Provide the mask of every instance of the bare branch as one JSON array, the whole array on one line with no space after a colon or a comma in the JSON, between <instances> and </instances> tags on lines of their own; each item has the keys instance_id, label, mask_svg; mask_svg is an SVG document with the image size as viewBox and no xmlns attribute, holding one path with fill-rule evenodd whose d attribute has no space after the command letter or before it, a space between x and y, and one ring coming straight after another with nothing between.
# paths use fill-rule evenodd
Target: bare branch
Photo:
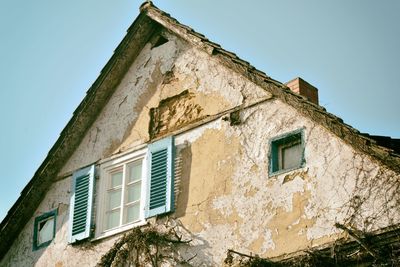
<instances>
[{"instance_id":1,"label":"bare branch","mask_svg":"<svg viewBox=\"0 0 400 267\"><path fill-rule=\"evenodd\" d=\"M378 255L373 251L369 248L369 246L355 233L356 232L339 223L335 223L335 225L336 227L345 231L358 243L372 256L376 259L378 259Z\"/></svg>"}]
</instances>

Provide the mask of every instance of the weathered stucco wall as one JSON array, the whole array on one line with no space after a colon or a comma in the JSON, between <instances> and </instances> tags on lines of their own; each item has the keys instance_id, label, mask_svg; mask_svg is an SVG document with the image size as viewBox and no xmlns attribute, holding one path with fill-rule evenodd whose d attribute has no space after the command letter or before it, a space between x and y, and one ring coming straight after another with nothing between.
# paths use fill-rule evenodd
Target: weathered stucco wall
<instances>
[{"instance_id":1,"label":"weathered stucco wall","mask_svg":"<svg viewBox=\"0 0 400 267\"><path fill-rule=\"evenodd\" d=\"M351 225L361 230L370 231L400 221L395 199L385 198L396 193L396 189L388 180L396 181L399 176L359 153L323 128L303 117L294 109L277 100L273 100L245 110L241 114L242 125L232 126L224 120L219 120L209 125L189 139L180 136L177 140L185 139L187 146L181 153L190 150L191 161L181 173L190 173L182 179L188 179L181 188L183 196L177 204L177 210L174 214L193 235L199 238L202 249L198 252L195 247L189 256L196 254L208 257L212 264L221 264L228 249L270 257L307 249L332 241L341 236L340 231L334 226L335 222ZM268 160L269 142L272 138L301 128L304 129L306 167L270 177L268 173ZM198 263L204 260L200 258Z\"/></svg>"},{"instance_id":2,"label":"weathered stucco wall","mask_svg":"<svg viewBox=\"0 0 400 267\"><path fill-rule=\"evenodd\" d=\"M67 266L94 266L99 258L105 250L111 246L116 237L108 239L103 242L75 247L68 245L68 233L69 205L71 181L71 177L68 177L67 179L54 183L46 195L44 200L35 212L35 217L52 210L58 208L58 212L56 224L56 234L54 239L50 245L46 248L33 251L33 232L34 218L32 218L24 228L15 242L0 264L0 266L54 266L58 267Z\"/></svg>"},{"instance_id":3,"label":"weathered stucco wall","mask_svg":"<svg viewBox=\"0 0 400 267\"><path fill-rule=\"evenodd\" d=\"M160 118L167 117L170 123L168 130L172 130L178 127L237 106L254 102L270 96L270 94L219 64L215 60L211 60L207 54L189 46L172 35L164 33L170 41L158 47L152 48L151 44L146 45L116 90L114 94L89 131L76 151L60 173L66 173L72 171L118 152L123 151L142 143L149 141L150 110L159 107L161 101L170 98L178 98L172 103L165 103L171 105L175 104L175 114L161 114ZM179 97L183 92L187 92L186 98L180 101Z\"/></svg>"},{"instance_id":4,"label":"weathered stucco wall","mask_svg":"<svg viewBox=\"0 0 400 267\"><path fill-rule=\"evenodd\" d=\"M181 162L176 200L176 211L168 217L179 222L186 228L185 234L193 240L191 246L181 251L187 259L197 254L191 261L195 265L221 265L228 249L270 257L305 249L332 241L341 233L334 226L335 222L351 224L359 229L372 230L399 221L399 215L394 202L383 196L394 192L389 182L400 177L366 156L359 153L322 127L302 115L293 108L274 98L269 93L221 65L205 53L191 47L169 34L163 33L170 41L158 47L147 44L107 104L59 175L60 177L84 166L147 142L153 137L161 136L183 127L188 127L186 131L176 135L177 156ZM119 236L74 246L67 244L68 222L68 210L71 182L71 175L54 183L35 213L35 217L52 209L58 208L56 237L47 248L32 252L33 219L27 224L3 260L0 266L94 266ZM270 138L299 129L304 129L306 166L293 171L270 177L268 155ZM233 124L229 120L229 113L218 116L223 111L239 107L240 120ZM189 129L192 123L199 123L199 127Z\"/></svg>"}]
</instances>

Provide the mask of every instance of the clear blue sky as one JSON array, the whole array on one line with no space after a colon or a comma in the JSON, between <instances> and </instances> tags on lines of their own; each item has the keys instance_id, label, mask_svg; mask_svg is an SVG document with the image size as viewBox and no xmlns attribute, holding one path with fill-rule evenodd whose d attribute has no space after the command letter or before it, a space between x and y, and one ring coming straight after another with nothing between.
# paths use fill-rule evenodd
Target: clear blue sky
<instances>
[{"instance_id":1,"label":"clear blue sky","mask_svg":"<svg viewBox=\"0 0 400 267\"><path fill-rule=\"evenodd\" d=\"M298 75L319 88L320 104L349 124L363 132L400 138L400 1L348 0L323 1L255 0L244 1L234 0L201 0L196 1L174 0L163 1L155 0L156 5L184 23L235 53L272 77L284 83ZM28 1L18 0L0 0L0 105L1 127L0 150L0 220L4 217L45 157L88 89L96 78L138 13L141 1L133 0L110 1L106 0L65 1L43 0Z\"/></svg>"}]
</instances>

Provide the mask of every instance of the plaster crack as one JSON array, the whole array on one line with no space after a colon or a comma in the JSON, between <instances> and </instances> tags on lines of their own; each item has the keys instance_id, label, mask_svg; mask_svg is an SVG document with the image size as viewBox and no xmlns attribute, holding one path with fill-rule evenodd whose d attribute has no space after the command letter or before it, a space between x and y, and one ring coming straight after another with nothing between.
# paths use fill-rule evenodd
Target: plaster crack
<instances>
[{"instance_id":1,"label":"plaster crack","mask_svg":"<svg viewBox=\"0 0 400 267\"><path fill-rule=\"evenodd\" d=\"M204 200L197 203L192 204L191 207L195 207L195 206L197 207L199 211L203 211L204 210L200 209L200 206L209 201L212 197L208 196L210 197L208 197Z\"/></svg>"},{"instance_id":2,"label":"plaster crack","mask_svg":"<svg viewBox=\"0 0 400 267\"><path fill-rule=\"evenodd\" d=\"M119 103L118 108L122 107L120 106L127 102L127 97L129 96L125 96L123 100Z\"/></svg>"}]
</instances>

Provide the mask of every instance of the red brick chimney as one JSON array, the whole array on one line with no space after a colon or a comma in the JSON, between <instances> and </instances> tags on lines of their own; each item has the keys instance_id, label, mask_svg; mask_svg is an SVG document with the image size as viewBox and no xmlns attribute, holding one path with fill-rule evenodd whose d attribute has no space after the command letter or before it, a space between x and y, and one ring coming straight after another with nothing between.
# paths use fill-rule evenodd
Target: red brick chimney
<instances>
[{"instance_id":1,"label":"red brick chimney","mask_svg":"<svg viewBox=\"0 0 400 267\"><path fill-rule=\"evenodd\" d=\"M294 79L286 83L286 84L293 92L301 95L304 96L310 101L318 105L319 104L318 97L318 89L299 77L298 77Z\"/></svg>"}]
</instances>

